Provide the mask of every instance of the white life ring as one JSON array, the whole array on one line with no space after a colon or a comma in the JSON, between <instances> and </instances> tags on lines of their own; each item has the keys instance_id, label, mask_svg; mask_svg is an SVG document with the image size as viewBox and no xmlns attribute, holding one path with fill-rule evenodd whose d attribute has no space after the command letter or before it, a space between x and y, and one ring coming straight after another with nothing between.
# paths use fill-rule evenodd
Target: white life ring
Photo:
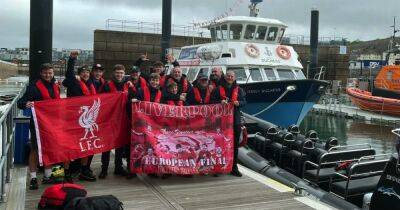
<instances>
[{"instance_id":1,"label":"white life ring","mask_svg":"<svg viewBox=\"0 0 400 210\"><path fill-rule=\"evenodd\" d=\"M246 54L251 57L256 58L258 58L260 55L260 51L258 47L256 45L252 44L246 44L245 49Z\"/></svg>"},{"instance_id":2,"label":"white life ring","mask_svg":"<svg viewBox=\"0 0 400 210\"><path fill-rule=\"evenodd\" d=\"M285 60L287 60L291 58L291 53L289 49L285 46L280 45L280 46L277 47L276 50L277 55L281 58Z\"/></svg>"}]
</instances>

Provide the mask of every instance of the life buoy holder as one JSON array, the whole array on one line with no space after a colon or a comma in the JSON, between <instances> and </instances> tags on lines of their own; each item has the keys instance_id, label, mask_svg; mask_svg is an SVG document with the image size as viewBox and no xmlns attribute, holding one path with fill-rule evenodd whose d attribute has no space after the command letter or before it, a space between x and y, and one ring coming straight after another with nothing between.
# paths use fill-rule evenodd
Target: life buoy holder
<instances>
[{"instance_id":1,"label":"life buoy holder","mask_svg":"<svg viewBox=\"0 0 400 210\"><path fill-rule=\"evenodd\" d=\"M245 49L246 54L251 57L256 58L258 58L260 55L260 51L258 47L256 45L252 44L246 44Z\"/></svg>"},{"instance_id":2,"label":"life buoy holder","mask_svg":"<svg viewBox=\"0 0 400 210\"><path fill-rule=\"evenodd\" d=\"M239 140L239 147L242 147L246 145L248 141L248 135L247 128L245 126L241 126L241 132Z\"/></svg>"},{"instance_id":3,"label":"life buoy holder","mask_svg":"<svg viewBox=\"0 0 400 210\"><path fill-rule=\"evenodd\" d=\"M279 46L276 48L276 52L279 57L285 60L287 60L291 58L291 53L289 49L285 46L281 46L283 45Z\"/></svg>"}]
</instances>

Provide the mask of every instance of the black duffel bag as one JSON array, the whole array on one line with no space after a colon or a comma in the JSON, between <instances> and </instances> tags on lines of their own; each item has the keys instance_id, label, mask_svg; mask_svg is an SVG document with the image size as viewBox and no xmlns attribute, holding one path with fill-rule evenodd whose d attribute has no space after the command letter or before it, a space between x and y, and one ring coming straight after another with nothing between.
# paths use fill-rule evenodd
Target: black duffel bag
<instances>
[{"instance_id":1,"label":"black duffel bag","mask_svg":"<svg viewBox=\"0 0 400 210\"><path fill-rule=\"evenodd\" d=\"M398 159L393 156L390 160L386 166L385 170L378 184L376 189L373 194L371 199L370 208L372 210L380 210L387 209L396 210L400 209L400 172L398 166Z\"/></svg>"},{"instance_id":2,"label":"black duffel bag","mask_svg":"<svg viewBox=\"0 0 400 210\"><path fill-rule=\"evenodd\" d=\"M111 195L102 195L104 196L83 197L76 198L72 200L65 206L64 210L123 210L123 203L116 198L115 196Z\"/></svg>"}]
</instances>

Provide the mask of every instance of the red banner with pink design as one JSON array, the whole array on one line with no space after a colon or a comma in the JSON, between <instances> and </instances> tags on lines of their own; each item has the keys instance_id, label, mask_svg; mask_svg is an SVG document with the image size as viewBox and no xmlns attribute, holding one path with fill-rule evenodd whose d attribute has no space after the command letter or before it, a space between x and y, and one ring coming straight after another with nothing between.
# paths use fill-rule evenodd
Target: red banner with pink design
<instances>
[{"instance_id":1,"label":"red banner with pink design","mask_svg":"<svg viewBox=\"0 0 400 210\"><path fill-rule=\"evenodd\" d=\"M131 171L135 173L178 174L184 175L195 174L229 173L232 169L233 157L233 108L232 104L219 104L195 106L173 106L142 101L132 104L131 156Z\"/></svg>"}]
</instances>

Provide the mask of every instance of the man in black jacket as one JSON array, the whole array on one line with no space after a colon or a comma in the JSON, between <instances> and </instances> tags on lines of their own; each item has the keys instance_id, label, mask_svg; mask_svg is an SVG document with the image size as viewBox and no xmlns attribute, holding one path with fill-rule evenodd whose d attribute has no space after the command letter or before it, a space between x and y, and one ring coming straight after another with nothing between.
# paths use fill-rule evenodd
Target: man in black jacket
<instances>
[{"instance_id":1,"label":"man in black jacket","mask_svg":"<svg viewBox=\"0 0 400 210\"><path fill-rule=\"evenodd\" d=\"M60 98L60 91L59 86L54 78L54 73L53 68L51 64L43 64L41 68L40 75L40 79L30 82L23 96L18 100L17 104L18 108L23 109L29 109L33 107L33 102L36 101L56 99ZM29 156L29 163L30 177L31 177L29 189L34 190L38 189L37 173L38 161L38 148L36 134L33 120L31 117L29 127L31 136L30 143L31 148ZM51 166L45 168L45 173L42 182L44 184L53 184L54 180L51 175L52 173ZM70 179L67 180L70 181Z\"/></svg>"},{"instance_id":2,"label":"man in black jacket","mask_svg":"<svg viewBox=\"0 0 400 210\"><path fill-rule=\"evenodd\" d=\"M74 66L79 52L71 52L68 62L67 69L65 77L63 84L67 89L67 97L84 96L96 95L96 89L94 85L90 79L90 71L87 66L83 66L78 69L78 75L76 76L74 72ZM67 173L72 173L72 172L80 169L80 173L79 178L80 180L91 181L96 181L96 177L95 177L90 169L89 164L89 157L86 157L79 160L76 160L71 163L70 169Z\"/></svg>"},{"instance_id":3,"label":"man in black jacket","mask_svg":"<svg viewBox=\"0 0 400 210\"><path fill-rule=\"evenodd\" d=\"M114 67L113 71L113 75L112 80L108 81L106 85L105 86L104 90L106 93L119 92L127 92L128 90L128 86L124 80L125 71L125 67L122 65L118 64ZM122 147L120 148L116 148L115 151L115 157L114 164L115 162L114 174L117 175L125 176L129 173L123 168L123 161L122 161L125 148L126 147ZM102 167L99 176L100 179L104 179L107 177L108 173L108 168L110 160L110 151L106 152L103 152L101 157Z\"/></svg>"},{"instance_id":4,"label":"man in black jacket","mask_svg":"<svg viewBox=\"0 0 400 210\"><path fill-rule=\"evenodd\" d=\"M104 71L104 67L100 64L94 64L92 67L91 72L90 79L93 84L94 84L96 91L96 93L103 93L104 91L104 87L106 83L106 82L103 78Z\"/></svg>"},{"instance_id":5,"label":"man in black jacket","mask_svg":"<svg viewBox=\"0 0 400 210\"><path fill-rule=\"evenodd\" d=\"M236 77L234 71L227 71L223 84L214 90L212 94L211 99L213 103L233 103L234 107L234 160L232 169L231 174L235 176L241 177L242 175L238 169L237 164L238 151L239 141L241 130L241 107L246 105L245 93L236 83Z\"/></svg>"},{"instance_id":6,"label":"man in black jacket","mask_svg":"<svg viewBox=\"0 0 400 210\"><path fill-rule=\"evenodd\" d=\"M188 94L187 103L190 105L199 105L210 104L211 100L211 88L210 88L208 83L208 79L206 75L202 74L203 75L199 75L197 81L198 81Z\"/></svg>"},{"instance_id":7,"label":"man in black jacket","mask_svg":"<svg viewBox=\"0 0 400 210\"><path fill-rule=\"evenodd\" d=\"M214 89L219 86L221 85L221 84L224 80L224 75L221 67L220 66L216 66L211 69L210 80L210 86Z\"/></svg>"}]
</instances>

